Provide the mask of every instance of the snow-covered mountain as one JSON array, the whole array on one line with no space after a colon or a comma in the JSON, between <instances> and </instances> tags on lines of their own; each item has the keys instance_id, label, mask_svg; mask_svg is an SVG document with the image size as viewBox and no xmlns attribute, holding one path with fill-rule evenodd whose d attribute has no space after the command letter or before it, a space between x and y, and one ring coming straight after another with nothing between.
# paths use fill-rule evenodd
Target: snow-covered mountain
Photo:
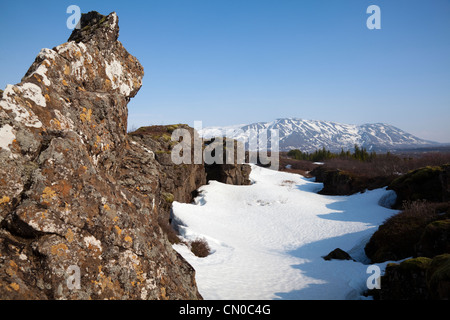
<instances>
[{"instance_id":1,"label":"snow-covered mountain","mask_svg":"<svg viewBox=\"0 0 450 320\"><path fill-rule=\"evenodd\" d=\"M421 139L391 125L380 123L359 125L343 124L325 121L306 120L297 118L286 118L268 122L262 122L246 125L239 125L227 127L211 127L200 130L200 134L205 138L209 138L217 136L224 136L235 139L243 139L246 143L247 148L255 132L267 130L270 138L270 129L278 129L279 135L279 147L280 151L288 151L292 149L299 149L305 152L313 152L324 147L332 151L349 150L353 148L355 144L370 151L382 151L408 148L427 147L436 145L437 143Z\"/></svg>"}]
</instances>

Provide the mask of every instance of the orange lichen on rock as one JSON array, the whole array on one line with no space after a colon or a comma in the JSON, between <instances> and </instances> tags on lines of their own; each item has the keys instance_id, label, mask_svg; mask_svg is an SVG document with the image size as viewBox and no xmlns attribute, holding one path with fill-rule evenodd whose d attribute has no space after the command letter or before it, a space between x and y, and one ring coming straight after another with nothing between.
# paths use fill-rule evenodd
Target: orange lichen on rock
<instances>
[{"instance_id":1,"label":"orange lichen on rock","mask_svg":"<svg viewBox=\"0 0 450 320\"><path fill-rule=\"evenodd\" d=\"M92 110L92 109L87 110L86 108L83 108L83 113L80 114L80 118L82 121L83 122L91 122Z\"/></svg>"},{"instance_id":2,"label":"orange lichen on rock","mask_svg":"<svg viewBox=\"0 0 450 320\"><path fill-rule=\"evenodd\" d=\"M51 253L54 255L60 256L67 255L68 248L66 244L61 243L56 245L55 245L51 247Z\"/></svg>"},{"instance_id":3,"label":"orange lichen on rock","mask_svg":"<svg viewBox=\"0 0 450 320\"><path fill-rule=\"evenodd\" d=\"M120 236L122 232L122 229L116 225L114 227L118 234Z\"/></svg>"},{"instance_id":4,"label":"orange lichen on rock","mask_svg":"<svg viewBox=\"0 0 450 320\"><path fill-rule=\"evenodd\" d=\"M50 187L46 187L43 191L41 197L44 201L49 200L53 200L56 196L56 192L51 189Z\"/></svg>"},{"instance_id":5,"label":"orange lichen on rock","mask_svg":"<svg viewBox=\"0 0 450 320\"><path fill-rule=\"evenodd\" d=\"M65 75L69 75L70 73L70 66L66 65L64 67L64 73Z\"/></svg>"},{"instance_id":6,"label":"orange lichen on rock","mask_svg":"<svg viewBox=\"0 0 450 320\"><path fill-rule=\"evenodd\" d=\"M51 121L50 119L50 125L54 128L58 130L61 130L62 126L61 128L61 123L60 121L56 119L52 119Z\"/></svg>"},{"instance_id":7,"label":"orange lichen on rock","mask_svg":"<svg viewBox=\"0 0 450 320\"><path fill-rule=\"evenodd\" d=\"M66 240L70 243L72 243L74 239L74 235L73 231L69 228L66 233L65 236Z\"/></svg>"},{"instance_id":8,"label":"orange lichen on rock","mask_svg":"<svg viewBox=\"0 0 450 320\"><path fill-rule=\"evenodd\" d=\"M18 267L16 263L12 260L11 260L9 264L9 266L6 270L6 273L11 276L17 275L16 274L18 270Z\"/></svg>"},{"instance_id":9,"label":"orange lichen on rock","mask_svg":"<svg viewBox=\"0 0 450 320\"><path fill-rule=\"evenodd\" d=\"M18 291L19 291L20 287L17 283L11 283L10 286L13 290Z\"/></svg>"},{"instance_id":10,"label":"orange lichen on rock","mask_svg":"<svg viewBox=\"0 0 450 320\"><path fill-rule=\"evenodd\" d=\"M7 196L3 196L0 200L0 205L5 204L10 202L10 198Z\"/></svg>"}]
</instances>

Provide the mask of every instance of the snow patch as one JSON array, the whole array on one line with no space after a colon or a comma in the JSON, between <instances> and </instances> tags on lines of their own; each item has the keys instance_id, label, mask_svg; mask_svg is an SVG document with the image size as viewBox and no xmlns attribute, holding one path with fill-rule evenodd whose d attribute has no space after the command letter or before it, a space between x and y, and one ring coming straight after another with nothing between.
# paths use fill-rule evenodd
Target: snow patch
<instances>
[{"instance_id":1,"label":"snow patch","mask_svg":"<svg viewBox=\"0 0 450 320\"><path fill-rule=\"evenodd\" d=\"M384 188L350 196L326 196L315 193L322 185L297 175L283 172L275 172L252 165L251 180L256 182L249 186L232 186L213 181L199 189L201 195L191 204L173 203L173 217L182 237L188 241L203 237L214 252L206 258L198 258L184 245L172 246L196 269L196 279L200 293L206 299L232 300L301 299L363 299L362 293L367 289L367 258L364 251L365 243L383 222L397 212L380 206L378 201L388 193ZM322 257L338 247L350 253L356 261L325 261ZM383 271L387 263L378 264Z\"/></svg>"}]
</instances>

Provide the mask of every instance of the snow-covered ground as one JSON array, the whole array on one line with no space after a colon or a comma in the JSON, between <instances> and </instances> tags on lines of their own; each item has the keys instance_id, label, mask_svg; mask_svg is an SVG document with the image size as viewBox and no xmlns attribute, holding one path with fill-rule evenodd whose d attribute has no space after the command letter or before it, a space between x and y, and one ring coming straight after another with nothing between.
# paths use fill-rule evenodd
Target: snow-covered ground
<instances>
[{"instance_id":1,"label":"snow-covered ground","mask_svg":"<svg viewBox=\"0 0 450 320\"><path fill-rule=\"evenodd\" d=\"M254 183L249 186L239 186L227 185L213 181L200 189L200 195L193 204L173 203L173 215L184 240L206 239L213 253L204 259L193 255L185 245L174 245L175 249L195 268L199 291L205 299L223 300L314 299L363 299L361 295L366 289L368 261L364 253L364 245L381 223L397 212L378 205L381 198L389 198L389 192L384 189L380 189L350 196L327 196L316 194L323 186L298 175L252 166L251 178ZM337 248L345 249L356 261L325 261L322 257ZM386 263L377 265L384 271Z\"/></svg>"}]
</instances>

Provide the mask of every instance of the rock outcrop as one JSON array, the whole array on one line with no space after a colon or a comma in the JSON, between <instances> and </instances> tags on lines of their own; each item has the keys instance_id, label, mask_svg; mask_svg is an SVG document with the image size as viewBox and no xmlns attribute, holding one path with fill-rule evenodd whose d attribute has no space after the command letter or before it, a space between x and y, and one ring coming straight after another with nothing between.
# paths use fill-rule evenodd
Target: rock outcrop
<instances>
[{"instance_id":1,"label":"rock outcrop","mask_svg":"<svg viewBox=\"0 0 450 320\"><path fill-rule=\"evenodd\" d=\"M355 261L347 252L339 248L336 248L336 249L332 251L327 255L322 258L327 261L334 260L351 260Z\"/></svg>"},{"instance_id":2,"label":"rock outcrop","mask_svg":"<svg viewBox=\"0 0 450 320\"><path fill-rule=\"evenodd\" d=\"M390 188L396 192L400 200L395 204L396 208L403 202L403 211L385 221L373 235L365 247L365 252L372 262L397 261L403 259L408 259L400 263L389 264L381 281L381 290L374 293L374 297L383 300L412 300L449 299L450 291L450 254L450 204L448 200L448 175L449 165L426 167L414 170L398 178L391 183Z\"/></svg>"},{"instance_id":3,"label":"rock outcrop","mask_svg":"<svg viewBox=\"0 0 450 320\"><path fill-rule=\"evenodd\" d=\"M450 297L450 254L437 255L433 259L421 257L409 259L398 264L394 263L388 264L384 275L381 279L381 289L376 294L376 298L384 300L448 300Z\"/></svg>"},{"instance_id":4,"label":"rock outcrop","mask_svg":"<svg viewBox=\"0 0 450 320\"><path fill-rule=\"evenodd\" d=\"M233 140L229 145L233 144L235 149L233 161L227 164L224 151L224 157L223 164L215 164L208 165L204 163L200 164L174 164L171 158L171 150L180 142L172 141L172 133L178 129L184 129L189 132L191 139L191 146L194 146L194 139L198 139L203 151L208 141L204 141L200 139L197 132L192 128L185 124L176 124L178 125L156 126L142 127L135 131L129 134L133 144L138 144L143 146L148 150L154 150L155 158L159 165L159 170L161 173L160 186L161 184L161 195L159 203L160 211L160 217L165 221L170 221L170 213L171 205L173 201L188 203L192 202L197 195L197 189L212 180L227 184L240 185L248 185L251 183L249 177L252 168L247 164L238 163L237 158L237 141ZM194 148L191 148L191 159L194 159ZM224 141L224 150L226 147L226 141Z\"/></svg>"},{"instance_id":5,"label":"rock outcrop","mask_svg":"<svg viewBox=\"0 0 450 320\"><path fill-rule=\"evenodd\" d=\"M172 141L171 136L174 130L179 129L186 129L191 133L192 146L194 137L194 129L184 124L179 125L157 126L143 127L129 134L132 144L140 145L149 150L153 150L154 157L158 165L160 176L161 197L157 203L160 209L160 223L170 223L170 214L172 202L176 201L184 203L190 203L195 198L197 189L201 186L207 184L206 173L204 164L183 164L177 165L172 162L171 157L171 150L178 142Z\"/></svg>"},{"instance_id":6,"label":"rock outcrop","mask_svg":"<svg viewBox=\"0 0 450 320\"><path fill-rule=\"evenodd\" d=\"M207 181L213 180L228 184L241 185L250 185L251 183L249 177L251 169L248 165L239 163L240 161L245 160L244 162L248 162L248 154L243 156L245 158L238 161L238 147L241 151L243 146L241 146L239 141L227 138L222 140L223 151L224 149L223 155L222 164L212 163L214 164L205 164L205 168L207 176ZM227 154L227 146L233 145L233 153ZM215 142L215 138L205 141L205 144L210 144ZM226 158L230 156L230 160ZM233 156L231 160L231 155Z\"/></svg>"},{"instance_id":7,"label":"rock outcrop","mask_svg":"<svg viewBox=\"0 0 450 320\"><path fill-rule=\"evenodd\" d=\"M390 183L393 177L388 176L372 176L360 175L334 168L330 168L326 165L321 165L313 169L310 173L312 175L316 178L316 182L320 182L323 183L323 189L318 193L325 195L351 195L369 190L371 190L384 187Z\"/></svg>"},{"instance_id":8,"label":"rock outcrop","mask_svg":"<svg viewBox=\"0 0 450 320\"><path fill-rule=\"evenodd\" d=\"M438 166L429 166L410 171L396 179L389 185L389 189L394 190L397 194L397 200L396 207L401 207L404 201L410 201L425 200L431 202L445 202L450 201L450 164Z\"/></svg>"},{"instance_id":9,"label":"rock outcrop","mask_svg":"<svg viewBox=\"0 0 450 320\"><path fill-rule=\"evenodd\" d=\"M43 49L19 84L6 86L0 101L0 295L1 299L199 299L194 270L171 246L158 224L158 220L163 193L161 170L156 154L141 141L130 138L127 134L127 104L141 88L144 71L138 60L128 52L118 40L119 31L117 14L112 13L107 16L92 12L81 17L81 30L75 30L66 43L52 49ZM79 270L79 287L69 285L76 275Z\"/></svg>"}]
</instances>

